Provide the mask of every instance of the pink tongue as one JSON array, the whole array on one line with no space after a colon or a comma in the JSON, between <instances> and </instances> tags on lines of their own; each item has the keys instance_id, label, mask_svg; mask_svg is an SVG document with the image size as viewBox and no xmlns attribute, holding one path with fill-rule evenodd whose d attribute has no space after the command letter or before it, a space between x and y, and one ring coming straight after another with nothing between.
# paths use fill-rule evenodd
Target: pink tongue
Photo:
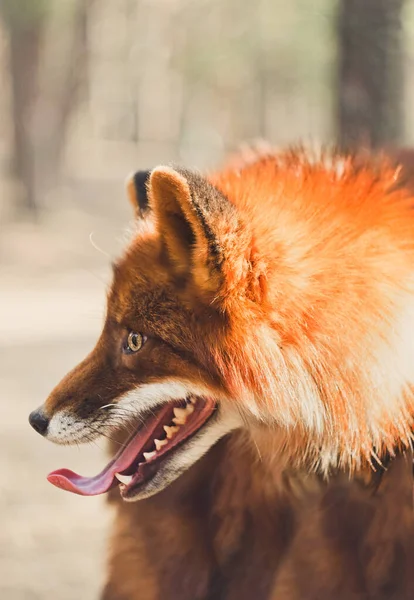
<instances>
[{"instance_id":1,"label":"pink tongue","mask_svg":"<svg viewBox=\"0 0 414 600\"><path fill-rule=\"evenodd\" d=\"M93 477L84 477L79 475L68 469L61 469L51 472L47 478L50 483L62 489L79 495L88 496L103 494L119 483L115 477L115 473L121 473L130 467L135 460L142 452L146 444L151 437L158 424L163 418L166 412L171 410L168 405L148 421L128 442L99 474Z\"/></svg>"}]
</instances>

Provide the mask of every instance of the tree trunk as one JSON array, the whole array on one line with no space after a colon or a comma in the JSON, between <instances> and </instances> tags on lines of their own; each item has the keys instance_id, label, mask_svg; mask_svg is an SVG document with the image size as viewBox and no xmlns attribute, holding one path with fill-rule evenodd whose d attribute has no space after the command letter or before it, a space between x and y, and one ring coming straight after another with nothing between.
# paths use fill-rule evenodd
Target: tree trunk
<instances>
[{"instance_id":1,"label":"tree trunk","mask_svg":"<svg viewBox=\"0 0 414 600\"><path fill-rule=\"evenodd\" d=\"M401 19L402 9L404 0L340 0L337 24L338 46L337 121L339 145L346 150L361 146L372 148L398 143L403 125L403 69Z\"/></svg>"},{"instance_id":2,"label":"tree trunk","mask_svg":"<svg viewBox=\"0 0 414 600\"><path fill-rule=\"evenodd\" d=\"M31 133L31 120L37 96L37 79L44 20L42 12L28 14L24 13L25 1L20 9L25 15L24 19L19 11L19 1L16 0L14 6L9 2L2 2L1 6L2 14L9 38L9 59L12 99L12 113L13 155L12 160L14 175L21 184L23 207L27 209L34 214L36 210L35 185L34 151Z\"/></svg>"},{"instance_id":3,"label":"tree trunk","mask_svg":"<svg viewBox=\"0 0 414 600\"><path fill-rule=\"evenodd\" d=\"M71 4L72 10L64 15L65 22L57 18L62 6L47 0L0 0L0 8L9 36L14 154L13 159L14 172L23 189L24 205L32 214L36 214L38 196L48 192L56 183L69 120L79 98L80 92L86 86L88 45L87 36L88 14L94 0L77 0ZM39 87L43 93L38 94Z\"/></svg>"},{"instance_id":4,"label":"tree trunk","mask_svg":"<svg viewBox=\"0 0 414 600\"><path fill-rule=\"evenodd\" d=\"M88 17L94 0L77 0L72 2L72 12L65 16L64 28L57 8L51 15L49 38L45 50L40 76L42 95L39 99L34 118L34 129L37 142L36 165L39 180L38 193L42 195L47 194L58 182L61 161L65 146L67 130L70 119L81 97L87 97L88 88L88 52Z\"/></svg>"}]
</instances>

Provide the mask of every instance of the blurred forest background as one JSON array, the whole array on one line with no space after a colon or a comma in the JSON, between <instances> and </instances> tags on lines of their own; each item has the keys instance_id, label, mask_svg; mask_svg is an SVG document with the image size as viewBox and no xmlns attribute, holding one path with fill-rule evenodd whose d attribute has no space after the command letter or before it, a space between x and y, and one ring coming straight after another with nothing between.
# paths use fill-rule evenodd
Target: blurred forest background
<instances>
[{"instance_id":1,"label":"blurred forest background","mask_svg":"<svg viewBox=\"0 0 414 600\"><path fill-rule=\"evenodd\" d=\"M131 215L123 190L123 180L130 171L172 161L199 168L213 168L242 142L264 137L279 147L298 142L380 147L414 146L414 0L135 0L0 0L0 399L3 419L0 424L0 598L7 600L78 600L96 598L101 584L108 514L101 498L82 498L63 493L45 482L46 472L65 465L91 475L104 465L103 445L78 450L56 447L37 436L27 425L28 412L41 404L55 382L89 350L100 328L110 260L119 250Z\"/></svg>"},{"instance_id":2,"label":"blurred forest background","mask_svg":"<svg viewBox=\"0 0 414 600\"><path fill-rule=\"evenodd\" d=\"M9 219L25 207L32 215L54 207L47 198L63 185L120 180L128 168L175 160L200 167L213 166L242 141L262 137L282 146L299 140L323 142L409 143L414 136L414 120L410 109L414 100L413 3L408 0L258 0L252 4L241 0L1 0L0 67L2 71L0 102L1 172L9 187Z\"/></svg>"}]
</instances>

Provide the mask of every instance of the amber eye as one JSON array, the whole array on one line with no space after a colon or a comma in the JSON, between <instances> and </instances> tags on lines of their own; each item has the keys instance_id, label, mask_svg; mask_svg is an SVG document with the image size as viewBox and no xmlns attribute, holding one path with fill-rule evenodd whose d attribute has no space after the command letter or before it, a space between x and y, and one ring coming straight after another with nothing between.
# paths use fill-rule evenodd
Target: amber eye
<instances>
[{"instance_id":1,"label":"amber eye","mask_svg":"<svg viewBox=\"0 0 414 600\"><path fill-rule=\"evenodd\" d=\"M138 351L142 348L143 345L145 340L143 335L141 333L131 332L130 332L128 336L126 345L125 350L128 353L134 353Z\"/></svg>"}]
</instances>

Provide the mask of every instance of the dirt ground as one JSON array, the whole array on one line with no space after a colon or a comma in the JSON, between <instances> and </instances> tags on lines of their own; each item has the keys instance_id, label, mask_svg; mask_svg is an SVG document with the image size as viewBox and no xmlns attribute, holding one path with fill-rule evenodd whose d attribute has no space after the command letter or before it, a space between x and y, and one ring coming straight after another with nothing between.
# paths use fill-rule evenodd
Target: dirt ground
<instances>
[{"instance_id":1,"label":"dirt ground","mask_svg":"<svg viewBox=\"0 0 414 600\"><path fill-rule=\"evenodd\" d=\"M30 287L27 279L12 283L3 276L0 286L0 392L2 417L0 421L0 511L1 517L0 540L0 599L5 600L85 600L97 598L102 581L107 529L108 513L102 498L83 498L60 491L46 482L46 474L53 469L66 466L85 474L94 474L105 464L104 445L63 448L47 442L32 430L27 421L28 413L40 404L60 377L90 350L100 325L103 299L103 284L92 276L88 279L82 271L61 277L34 278Z\"/></svg>"}]
</instances>

